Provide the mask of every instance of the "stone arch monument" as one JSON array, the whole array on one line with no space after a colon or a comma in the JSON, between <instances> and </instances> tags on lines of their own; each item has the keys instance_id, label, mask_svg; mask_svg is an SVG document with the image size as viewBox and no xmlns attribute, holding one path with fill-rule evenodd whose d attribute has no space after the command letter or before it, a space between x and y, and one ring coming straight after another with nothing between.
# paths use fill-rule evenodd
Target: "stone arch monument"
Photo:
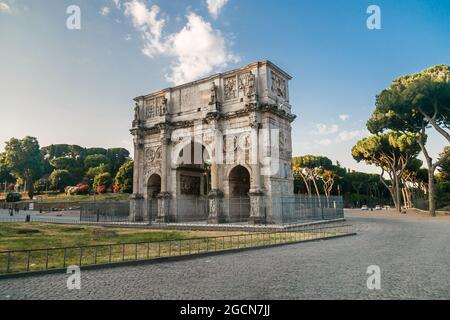
<instances>
[{"instance_id":1,"label":"stone arch monument","mask_svg":"<svg viewBox=\"0 0 450 320\"><path fill-rule=\"evenodd\" d=\"M291 170L292 144L291 137L291 124L295 118L290 109L288 82L292 77L269 61L260 61L241 68L218 74L196 81L135 98L135 115L131 131L134 138L134 182L130 205L130 221L146 221L153 216L160 222L189 221L188 206L184 201L195 201L196 207L190 211L203 212L208 223L219 223L232 222L234 216L231 202L234 196L248 198L248 216L244 215L249 223L275 223L280 220L279 197L293 195L293 180ZM149 198L157 202L157 206L149 205ZM156 214L150 214L149 210L157 210Z\"/></svg>"}]
</instances>

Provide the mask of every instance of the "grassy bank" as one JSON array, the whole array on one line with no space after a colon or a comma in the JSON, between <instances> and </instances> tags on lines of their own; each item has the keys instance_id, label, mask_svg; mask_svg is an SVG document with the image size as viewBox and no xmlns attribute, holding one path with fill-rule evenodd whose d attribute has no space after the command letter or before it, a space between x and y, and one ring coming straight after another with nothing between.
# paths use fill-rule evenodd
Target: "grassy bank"
<instances>
[{"instance_id":1,"label":"grassy bank","mask_svg":"<svg viewBox=\"0 0 450 320\"><path fill-rule=\"evenodd\" d=\"M331 230L314 230L299 232L260 233L190 231L148 230L115 228L92 226L71 226L49 225L36 223L26 224L16 224L2 223L0 227L0 250L13 250L45 248L58 248L47 250L0 253L0 274L9 273L35 271L62 268L72 265L84 266L129 261L145 260L201 253L271 245L321 239L336 236L339 232ZM83 245L95 245L95 247L76 247Z\"/></svg>"},{"instance_id":2,"label":"grassy bank","mask_svg":"<svg viewBox=\"0 0 450 320\"><path fill-rule=\"evenodd\" d=\"M147 230L131 228L114 228L98 226L89 226L77 225L73 226L38 223L0 223L0 251L49 248L58 248L63 247L108 244L173 240L178 240L190 238L209 237L236 234L240 234L240 232L231 233L227 232L190 231L154 230Z\"/></svg>"}]
</instances>

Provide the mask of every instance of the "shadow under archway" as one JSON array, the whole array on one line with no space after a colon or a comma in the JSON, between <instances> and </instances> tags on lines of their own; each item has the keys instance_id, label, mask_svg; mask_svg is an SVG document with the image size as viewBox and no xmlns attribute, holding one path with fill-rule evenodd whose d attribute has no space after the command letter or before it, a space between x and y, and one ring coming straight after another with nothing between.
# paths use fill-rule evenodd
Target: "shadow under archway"
<instances>
[{"instance_id":1,"label":"shadow under archway","mask_svg":"<svg viewBox=\"0 0 450 320\"><path fill-rule=\"evenodd\" d=\"M229 222L248 222L250 215L250 199L248 194L250 190L250 173L244 166L238 165L231 170L229 174Z\"/></svg>"}]
</instances>

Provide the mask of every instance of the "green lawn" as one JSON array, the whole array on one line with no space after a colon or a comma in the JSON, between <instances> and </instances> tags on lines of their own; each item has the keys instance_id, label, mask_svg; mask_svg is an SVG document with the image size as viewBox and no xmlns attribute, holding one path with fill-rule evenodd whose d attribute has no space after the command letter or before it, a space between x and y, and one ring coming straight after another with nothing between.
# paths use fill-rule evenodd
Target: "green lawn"
<instances>
[{"instance_id":1,"label":"green lawn","mask_svg":"<svg viewBox=\"0 0 450 320\"><path fill-rule=\"evenodd\" d=\"M216 251L222 251L240 248L261 246L321 239L338 235L335 231L321 231L315 230L299 232L264 233L193 231L148 230L140 229L74 225L53 225L38 223L0 223L0 251L12 250L45 249L33 251L0 252L0 274L5 273L23 272L62 268L72 265L84 266L128 261L145 260ZM96 245L92 247L79 248L77 246ZM49 248L57 248L53 250L44 250Z\"/></svg>"},{"instance_id":2,"label":"green lawn","mask_svg":"<svg viewBox=\"0 0 450 320\"><path fill-rule=\"evenodd\" d=\"M208 237L235 234L240 234L240 232L219 232L197 231L148 230L132 228L116 228L97 226L71 225L62 225L38 223L0 223L0 251L13 250L55 248L74 246L126 243L170 240L177 240L189 238Z\"/></svg>"},{"instance_id":3,"label":"green lawn","mask_svg":"<svg viewBox=\"0 0 450 320\"><path fill-rule=\"evenodd\" d=\"M130 196L129 194L117 193L112 193L93 195L67 195L63 193L62 194L45 196L46 197L40 196L35 196L34 201L43 202L71 202L90 201L94 201L94 200L98 201L113 200L128 200Z\"/></svg>"}]
</instances>

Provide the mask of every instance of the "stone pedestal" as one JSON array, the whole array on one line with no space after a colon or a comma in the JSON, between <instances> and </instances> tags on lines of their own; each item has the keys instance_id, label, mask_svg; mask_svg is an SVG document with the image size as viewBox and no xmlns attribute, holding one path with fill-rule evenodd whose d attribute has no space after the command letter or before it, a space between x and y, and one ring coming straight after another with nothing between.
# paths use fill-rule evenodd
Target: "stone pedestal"
<instances>
[{"instance_id":1,"label":"stone pedestal","mask_svg":"<svg viewBox=\"0 0 450 320\"><path fill-rule=\"evenodd\" d=\"M165 223L169 222L170 199L171 197L170 193L166 192L165 192L158 194L158 216L156 220L157 222L161 223Z\"/></svg>"},{"instance_id":2,"label":"stone pedestal","mask_svg":"<svg viewBox=\"0 0 450 320\"><path fill-rule=\"evenodd\" d=\"M130 222L140 222L144 221L144 198L142 195L138 194L134 194L130 196L130 214L129 218Z\"/></svg>"},{"instance_id":3,"label":"stone pedestal","mask_svg":"<svg viewBox=\"0 0 450 320\"><path fill-rule=\"evenodd\" d=\"M223 214L223 193L219 190L211 190L208 196L209 205L209 209L208 224L217 224L221 223L226 222L226 219Z\"/></svg>"},{"instance_id":4,"label":"stone pedestal","mask_svg":"<svg viewBox=\"0 0 450 320\"><path fill-rule=\"evenodd\" d=\"M250 201L250 214L249 223L254 224L259 224L266 223L265 210L264 211L265 204L264 199L265 201L264 193L260 191L254 191L249 193Z\"/></svg>"}]
</instances>

